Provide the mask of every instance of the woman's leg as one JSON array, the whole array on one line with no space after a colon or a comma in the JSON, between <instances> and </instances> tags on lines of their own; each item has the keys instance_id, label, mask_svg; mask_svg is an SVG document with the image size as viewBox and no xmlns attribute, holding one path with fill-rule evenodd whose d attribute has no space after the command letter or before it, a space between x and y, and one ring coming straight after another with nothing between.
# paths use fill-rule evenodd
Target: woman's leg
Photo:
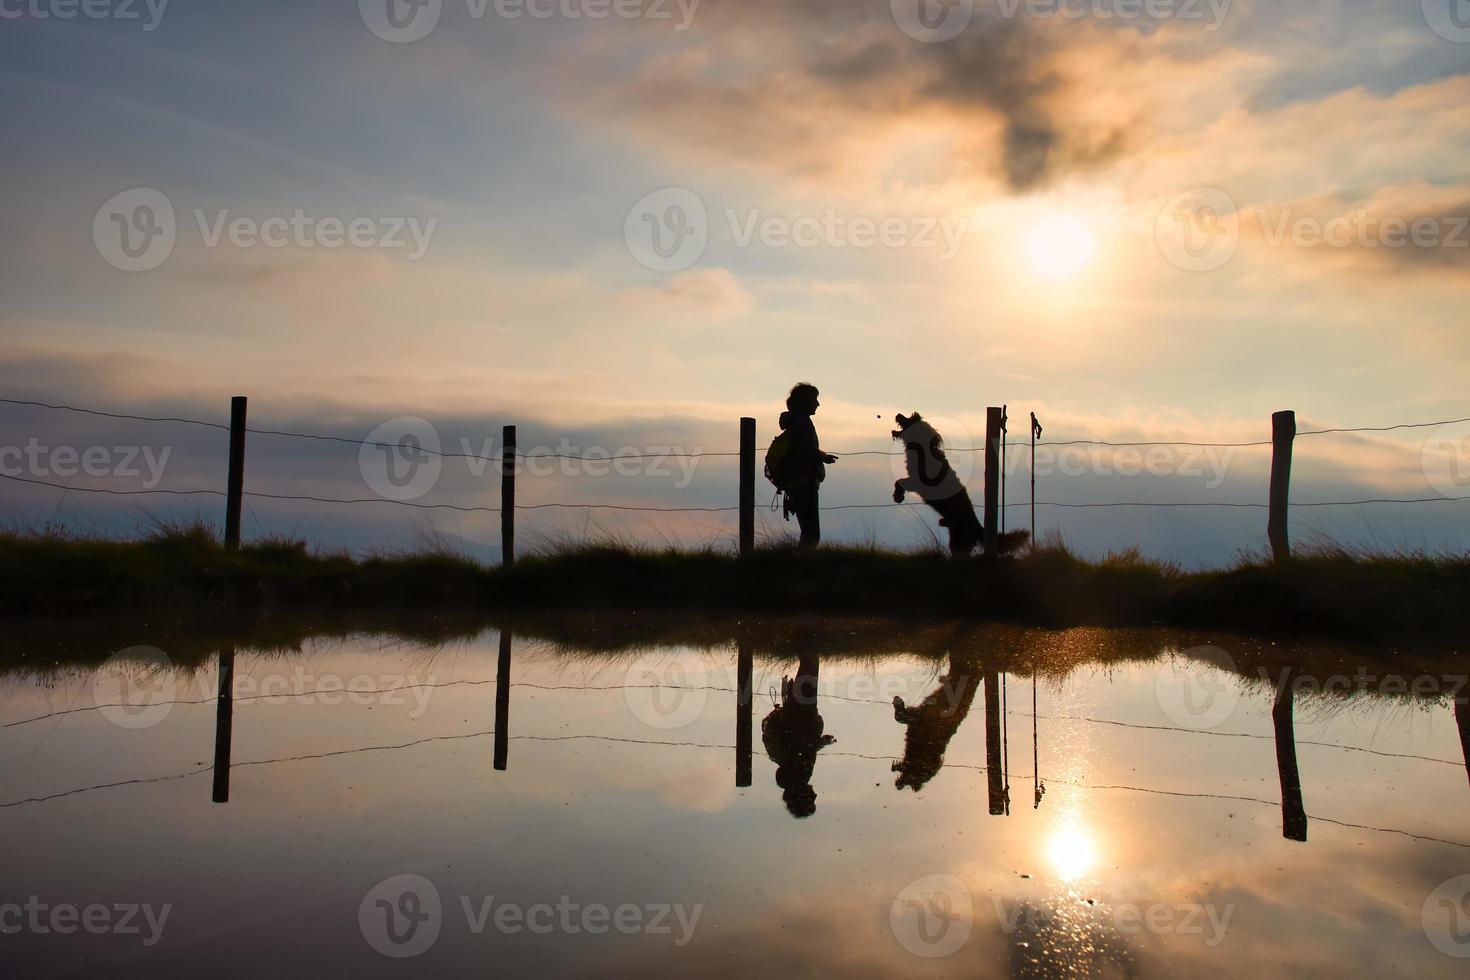
<instances>
[{"instance_id":1,"label":"woman's leg","mask_svg":"<svg viewBox=\"0 0 1470 980\"><path fill-rule=\"evenodd\" d=\"M815 547L820 541L819 493L817 484L813 484L790 492L800 530L799 547Z\"/></svg>"}]
</instances>

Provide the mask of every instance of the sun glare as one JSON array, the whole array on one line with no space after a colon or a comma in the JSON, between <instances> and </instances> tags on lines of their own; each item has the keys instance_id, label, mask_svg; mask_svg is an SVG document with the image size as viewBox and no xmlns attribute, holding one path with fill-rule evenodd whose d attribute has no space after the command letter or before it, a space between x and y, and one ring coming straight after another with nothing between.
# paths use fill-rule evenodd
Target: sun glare
<instances>
[{"instance_id":1,"label":"sun glare","mask_svg":"<svg viewBox=\"0 0 1470 980\"><path fill-rule=\"evenodd\" d=\"M1072 881L1086 874L1095 864L1097 855L1095 843L1085 829L1075 823L1069 823L1057 829L1048 841L1047 850L1049 860L1062 881Z\"/></svg>"},{"instance_id":2,"label":"sun glare","mask_svg":"<svg viewBox=\"0 0 1470 980\"><path fill-rule=\"evenodd\" d=\"M1065 215L1051 215L1038 222L1032 229L1029 240L1029 255L1032 272L1039 277L1052 281L1071 279L1086 269L1093 259L1097 243L1095 233L1079 219Z\"/></svg>"}]
</instances>

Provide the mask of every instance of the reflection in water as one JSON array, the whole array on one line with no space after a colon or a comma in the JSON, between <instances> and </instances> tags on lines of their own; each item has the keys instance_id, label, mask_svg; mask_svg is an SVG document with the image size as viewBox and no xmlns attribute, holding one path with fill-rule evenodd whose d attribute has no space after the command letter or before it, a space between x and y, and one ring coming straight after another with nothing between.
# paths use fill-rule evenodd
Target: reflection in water
<instances>
[{"instance_id":1,"label":"reflection in water","mask_svg":"<svg viewBox=\"0 0 1470 980\"><path fill-rule=\"evenodd\" d=\"M500 631L497 666L493 766L496 771L504 771L507 767L508 743L508 718L510 687L510 672L513 635L508 627Z\"/></svg>"},{"instance_id":2,"label":"reflection in water","mask_svg":"<svg viewBox=\"0 0 1470 980\"><path fill-rule=\"evenodd\" d=\"M1002 710L1000 694L999 675L997 671L987 671L984 677L986 760L989 811L990 815L1006 815L1010 812L1007 788L1004 781L1004 771L1002 755Z\"/></svg>"},{"instance_id":3,"label":"reflection in water","mask_svg":"<svg viewBox=\"0 0 1470 980\"><path fill-rule=\"evenodd\" d=\"M907 706L901 697L895 696L893 702L895 720L906 727L903 758L892 765L893 771L899 773L894 785L900 790L906 787L916 792L938 773L943 764L944 753L956 731L969 712L977 687L975 673L959 658L951 654L948 673L939 679L936 689L917 706Z\"/></svg>"},{"instance_id":4,"label":"reflection in water","mask_svg":"<svg viewBox=\"0 0 1470 980\"><path fill-rule=\"evenodd\" d=\"M1462 751L1462 757L1465 763L1468 777L1470 774L1470 692L1461 691L1455 699L1455 715L1457 722Z\"/></svg>"},{"instance_id":5,"label":"reflection in water","mask_svg":"<svg viewBox=\"0 0 1470 980\"><path fill-rule=\"evenodd\" d=\"M1069 812L1064 815L1047 841L1047 858L1062 881L1071 882L1087 874L1097 862L1097 847L1090 832L1076 812Z\"/></svg>"},{"instance_id":6,"label":"reflection in water","mask_svg":"<svg viewBox=\"0 0 1470 980\"><path fill-rule=\"evenodd\" d=\"M792 817L803 818L815 813L816 793L811 783L818 750L836 741L834 737L824 734L824 723L817 704L820 657L810 651L800 654L796 679L783 677L779 702L762 722L763 743L770 760L777 765L776 782L783 791L783 800Z\"/></svg>"},{"instance_id":7,"label":"reflection in water","mask_svg":"<svg viewBox=\"0 0 1470 980\"><path fill-rule=\"evenodd\" d=\"M235 649L232 644L221 648L218 657L218 688L216 713L215 751L213 769L212 802L217 803L229 802L233 707L233 695L235 660Z\"/></svg>"},{"instance_id":8,"label":"reflection in water","mask_svg":"<svg viewBox=\"0 0 1470 980\"><path fill-rule=\"evenodd\" d=\"M1294 735L1294 688L1288 673L1278 688L1272 710L1278 771L1282 797L1283 838L1303 842L1307 841L1307 816L1304 808Z\"/></svg>"},{"instance_id":9,"label":"reflection in water","mask_svg":"<svg viewBox=\"0 0 1470 980\"><path fill-rule=\"evenodd\" d=\"M750 644L742 639L737 645L736 754L736 787L748 787L752 785L753 726L753 658Z\"/></svg>"}]
</instances>

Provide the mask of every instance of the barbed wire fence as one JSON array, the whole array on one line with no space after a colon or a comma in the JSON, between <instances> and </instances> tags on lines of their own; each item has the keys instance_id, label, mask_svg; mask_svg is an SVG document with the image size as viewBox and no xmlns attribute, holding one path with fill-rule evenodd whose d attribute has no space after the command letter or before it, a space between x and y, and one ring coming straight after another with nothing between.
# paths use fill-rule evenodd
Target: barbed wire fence
<instances>
[{"instance_id":1,"label":"barbed wire fence","mask_svg":"<svg viewBox=\"0 0 1470 980\"><path fill-rule=\"evenodd\" d=\"M504 426L500 455L432 449L409 437L390 442L313 432L247 426L244 396L233 398L230 424L181 416L138 414L32 400L0 397L0 404L114 420L202 427L229 434L229 471L225 488L179 487L123 488L73 485L0 470L0 479L70 492L114 496L226 497L226 543L238 546L243 498L336 505L388 504L422 510L501 515L503 562L514 562L515 513L560 510L599 510L634 513L704 514L739 513L738 552L748 554L754 547L756 420L740 419L740 450L686 452L675 450L634 453L519 451L515 425ZM1351 434L1378 434L1470 423L1470 417L1432 421L1296 430L1294 412L1274 413L1272 439L1255 441L1135 440L1072 439L1006 443L1006 410L991 407L987 413L987 437L980 446L945 446L946 453L984 453L984 497L975 509L985 511L986 553L996 553L995 529L1004 528L1004 512L1013 508L1097 509L1142 508L1213 508L1269 511L1268 534L1277 559L1288 557L1287 515L1290 509L1443 503L1470 499L1470 494L1421 497L1377 497L1307 501L1289 501L1291 454L1296 438ZM1012 452L1031 453L1030 473L1035 476L1037 448L1054 450L1071 447L1106 449L1272 449L1270 492L1266 501L1176 500L1055 501L1034 499L1016 501L999 499ZM397 499L391 496L342 497L245 489L244 480L246 435L325 442L381 450L406 457L473 460L497 467L502 482L500 506ZM515 501L517 463L545 459L614 463L624 460L731 459L739 462L738 503L726 506L648 505L607 502L556 502L522 503ZM922 504L842 503L821 506L828 512L879 510ZM840 457L904 457L903 449L826 450Z\"/></svg>"}]
</instances>

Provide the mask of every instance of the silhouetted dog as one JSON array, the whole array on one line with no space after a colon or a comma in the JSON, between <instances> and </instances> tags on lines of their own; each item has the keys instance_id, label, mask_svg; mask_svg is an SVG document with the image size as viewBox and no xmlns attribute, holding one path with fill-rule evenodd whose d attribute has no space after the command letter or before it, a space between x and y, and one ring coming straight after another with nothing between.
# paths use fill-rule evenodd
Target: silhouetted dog
<instances>
[{"instance_id":1,"label":"silhouetted dog","mask_svg":"<svg viewBox=\"0 0 1470 980\"><path fill-rule=\"evenodd\" d=\"M906 726L904 753L902 760L893 763L892 769L899 774L895 783L897 789L910 788L916 792L940 770L947 745L966 716L974 699L977 685L975 675L964 669L952 656L949 673L940 679L937 688L917 706L908 707L900 697L894 696L893 703L895 720Z\"/></svg>"},{"instance_id":2,"label":"silhouetted dog","mask_svg":"<svg viewBox=\"0 0 1470 980\"><path fill-rule=\"evenodd\" d=\"M896 503L902 503L906 491L916 493L940 515L939 525L948 529L951 555L958 557L969 554L983 539L983 529L967 491L949 463L943 449L942 436L915 411L911 416L896 415L895 420L899 427L892 432L893 439L904 442L907 476L895 482L893 498ZM1000 553L1010 553L1020 548L1029 538L1029 532L1019 531L1001 535Z\"/></svg>"}]
</instances>

